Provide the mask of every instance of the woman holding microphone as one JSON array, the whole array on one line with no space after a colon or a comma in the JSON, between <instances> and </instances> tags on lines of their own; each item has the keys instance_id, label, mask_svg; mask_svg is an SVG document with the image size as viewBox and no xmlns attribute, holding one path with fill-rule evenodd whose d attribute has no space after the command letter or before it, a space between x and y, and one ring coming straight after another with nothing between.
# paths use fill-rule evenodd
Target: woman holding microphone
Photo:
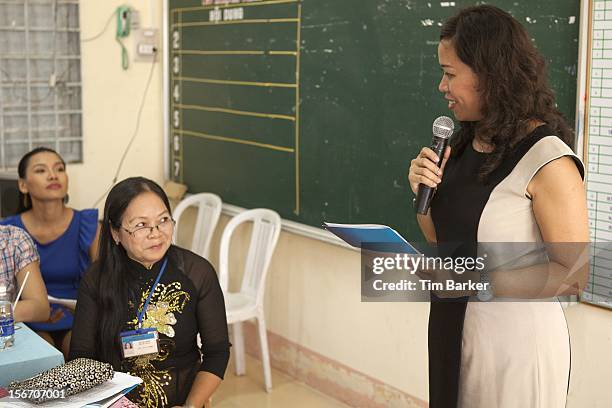
<instances>
[{"instance_id":1,"label":"woman holding microphone","mask_svg":"<svg viewBox=\"0 0 612 408\"><path fill-rule=\"evenodd\" d=\"M431 149L425 147L411 163L408 179L415 195L420 183L436 189L429 212L416 218L425 238L433 244L460 243L461 255L476 256L476 246L489 242L518 242L543 247L545 243L587 243L589 236L582 164L572 151L573 134L556 107L553 93L547 83L545 64L524 28L507 13L493 6L483 5L464 9L443 24L438 51L439 62L443 72L439 88L460 126L438 167L439 159ZM575 263L576 250L564 251L553 245L548 248L548 262L502 272L492 271L489 276L494 298L528 299L537 301L508 301L478 302L475 296L447 299L432 294L429 325L429 361L430 407L510 408L523 407L561 408L565 406L569 380L570 360L569 336L562 308L554 296L578 293L583 282L576 285L566 278Z\"/></svg>"}]
</instances>

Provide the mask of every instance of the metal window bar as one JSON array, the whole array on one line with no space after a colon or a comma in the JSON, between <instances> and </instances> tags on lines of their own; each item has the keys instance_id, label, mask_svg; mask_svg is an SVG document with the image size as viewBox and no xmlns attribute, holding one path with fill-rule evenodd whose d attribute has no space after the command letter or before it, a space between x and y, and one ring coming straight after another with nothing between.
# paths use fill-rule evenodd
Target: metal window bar
<instances>
[{"instance_id":1,"label":"metal window bar","mask_svg":"<svg viewBox=\"0 0 612 408\"><path fill-rule=\"evenodd\" d=\"M27 123L28 147L28 151L32 149L32 141L31 126L32 122L31 117L31 90L30 81L31 77L30 73L31 61L29 57L26 60L26 77L27 81L26 85L27 105ZM24 13L25 35L25 45L26 55L30 54L29 22L29 0L24 0Z\"/></svg>"},{"instance_id":2,"label":"metal window bar","mask_svg":"<svg viewBox=\"0 0 612 408\"><path fill-rule=\"evenodd\" d=\"M22 4L24 0L0 0L0 5L18 5ZM77 5L79 4L79 0L58 0L57 3L59 5ZM30 0L30 4L48 4L50 0Z\"/></svg>"},{"instance_id":3,"label":"metal window bar","mask_svg":"<svg viewBox=\"0 0 612 408\"><path fill-rule=\"evenodd\" d=\"M73 160L82 160L81 83L80 77L74 77L72 73L80 71L80 49L78 39L73 33L80 33L78 18L78 0L0 0L0 8L5 7L9 17L11 10L14 15L13 25L5 26L11 22L0 25L0 32L12 38L16 38L17 43L9 43L7 50L0 50L0 62L5 68L0 75L0 146L0 169L5 170L20 158L14 155L21 155L26 147L30 149L43 143L55 148L61 155L63 147L73 156ZM50 33L48 37L51 42L52 52L32 52L41 48L37 41L41 33ZM42 115L53 116L51 122L36 124ZM55 77L56 83L50 84L50 77L39 77L50 71ZM53 138L36 138L42 132L52 132ZM9 134L13 135L19 132L25 133L21 139L10 139ZM26 117L26 121L20 124L13 119L20 116ZM58 44L60 34L66 38L66 43ZM77 115L76 119L70 119L66 122L65 115ZM51 12L40 13L40 6L46 9L50 8ZM65 10L65 14L59 27L60 12ZM26 50L23 54L18 49ZM22 6L23 16L19 10ZM16 146L9 149L9 145Z\"/></svg>"},{"instance_id":4,"label":"metal window bar","mask_svg":"<svg viewBox=\"0 0 612 408\"><path fill-rule=\"evenodd\" d=\"M36 78L29 81L31 88L32 87L44 87L48 86L48 78ZM6 84L0 84L0 87L5 88L10 88L15 86L15 83L22 83L26 84L29 82L26 80L21 79L19 80L14 80L10 83ZM68 82L61 85L68 87L81 87L81 82Z\"/></svg>"},{"instance_id":5,"label":"metal window bar","mask_svg":"<svg viewBox=\"0 0 612 408\"><path fill-rule=\"evenodd\" d=\"M6 162L7 164L6 157L5 147L4 128L4 103L0 103L0 168L6 168ZM0 58L0 62L2 61Z\"/></svg>"},{"instance_id":6,"label":"metal window bar","mask_svg":"<svg viewBox=\"0 0 612 408\"><path fill-rule=\"evenodd\" d=\"M53 74L56 78L55 81L57 81L58 64L57 63L57 14L57 0L53 0L51 5L52 9L51 15L53 20L52 24L53 30L53 36L52 34L53 42ZM54 117L55 125L55 144L54 149L56 152L60 152L60 144L58 139L60 135L59 130L60 122L58 112L58 93L56 90L53 94L53 100L55 113ZM53 87L57 86L54 82Z\"/></svg>"},{"instance_id":7,"label":"metal window bar","mask_svg":"<svg viewBox=\"0 0 612 408\"><path fill-rule=\"evenodd\" d=\"M73 32L77 33L80 32L80 28L63 28L54 30L53 27L30 27L30 32L65 32L69 33ZM15 31L17 32L25 30L25 26L13 26L9 27L5 26L0 26L0 31Z\"/></svg>"},{"instance_id":8,"label":"metal window bar","mask_svg":"<svg viewBox=\"0 0 612 408\"><path fill-rule=\"evenodd\" d=\"M56 110L52 109L50 110L34 110L33 112L37 115L52 115L56 114L60 115L81 114L83 111L74 109L72 110L62 110L58 109ZM21 111L13 111L11 112L4 112L4 116L23 116L28 113ZM49 107L54 108L51 104ZM36 106L39 107L41 106Z\"/></svg>"},{"instance_id":9,"label":"metal window bar","mask_svg":"<svg viewBox=\"0 0 612 408\"><path fill-rule=\"evenodd\" d=\"M32 54L28 56L24 54L9 54L3 56L3 59L10 60L20 60L28 58L38 60L49 60L55 58L59 60L72 60L70 59L80 60L80 55L67 55L47 54Z\"/></svg>"},{"instance_id":10,"label":"metal window bar","mask_svg":"<svg viewBox=\"0 0 612 408\"><path fill-rule=\"evenodd\" d=\"M41 138L39 139L35 139L34 142L39 143L55 143L57 139L53 138ZM81 140L81 137L67 137L59 139L59 142L76 142ZM10 140L5 142L5 146L16 145L22 145L23 143L19 141L10 141Z\"/></svg>"}]
</instances>

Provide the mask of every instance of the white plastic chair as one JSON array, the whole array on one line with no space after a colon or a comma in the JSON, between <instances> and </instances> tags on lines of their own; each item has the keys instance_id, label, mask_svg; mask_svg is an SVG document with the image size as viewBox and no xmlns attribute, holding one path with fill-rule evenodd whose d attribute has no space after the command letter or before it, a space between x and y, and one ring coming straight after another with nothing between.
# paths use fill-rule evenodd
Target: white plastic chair
<instances>
[{"instance_id":1,"label":"white plastic chair","mask_svg":"<svg viewBox=\"0 0 612 408\"><path fill-rule=\"evenodd\" d=\"M225 296L227 318L228 324L232 324L233 340L233 350L235 358L235 367L236 375L245 375L245 355L242 322L253 319L257 319L266 392L270 392L272 385L270 362L263 305L267 272L279 235L281 227L281 219L277 213L268 209L253 209L244 212L236 216L228 223L223 232L220 245L219 274L220 284ZM237 227L246 222L252 222L253 226L247 253L241 287L239 292L228 292L229 274L229 254L231 237Z\"/></svg>"},{"instance_id":2,"label":"white plastic chair","mask_svg":"<svg viewBox=\"0 0 612 408\"><path fill-rule=\"evenodd\" d=\"M209 255L210 245L214 231L220 216L222 208L222 201L220 197L212 193L199 193L190 196L182 200L177 206L174 211L174 217L177 223L174 231L173 242L176 242L179 229L179 221L184 211L191 206L197 207L198 209L191 245L189 249L201 256L208 259Z\"/></svg>"}]
</instances>

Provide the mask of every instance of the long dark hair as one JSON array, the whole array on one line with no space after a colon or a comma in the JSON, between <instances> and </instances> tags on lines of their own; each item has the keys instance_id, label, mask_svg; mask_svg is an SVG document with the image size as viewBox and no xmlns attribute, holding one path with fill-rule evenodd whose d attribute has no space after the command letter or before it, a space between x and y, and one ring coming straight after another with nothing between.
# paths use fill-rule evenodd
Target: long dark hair
<instances>
[{"instance_id":1,"label":"long dark hair","mask_svg":"<svg viewBox=\"0 0 612 408\"><path fill-rule=\"evenodd\" d=\"M163 189L155 182L143 177L132 177L124 180L115 185L108 194L105 204L103 221L100 235L98 268L100 273L100 282L98 290L100 305L98 347L101 360L112 364L117 369L120 364L118 357L119 346L117 338L126 317L128 297L128 288L131 284L131 278L128 268L129 259L123 247L115 244L111 230L120 228L125 211L134 198L145 192L151 192L157 195L163 202L170 214L171 210L169 201Z\"/></svg>"},{"instance_id":2,"label":"long dark hair","mask_svg":"<svg viewBox=\"0 0 612 408\"><path fill-rule=\"evenodd\" d=\"M566 123L560 111L556 108L554 94L547 81L545 60L536 49L524 27L508 13L496 7L488 5L481 5L463 9L444 23L441 29L440 40L450 40L460 60L471 68L477 76L479 90L481 94L483 119L477 122L461 122L461 128L452 140L453 154L461 152L472 140L476 131L483 141L492 145L493 153L488 156L480 174L481 181L486 181L487 177L500 165L510 151L516 147L529 133L533 127L533 119L544 122L572 149L575 140L573 132Z\"/></svg>"},{"instance_id":3,"label":"long dark hair","mask_svg":"<svg viewBox=\"0 0 612 408\"><path fill-rule=\"evenodd\" d=\"M60 160L64 166L66 166L65 162L61 156L54 150L50 148L40 146L42 147L37 147L25 154L20 160L18 164L18 175L20 179L25 179L28 166L31 158L35 155L39 153L47 152L55 154ZM19 201L17 213L19 214L25 212L32 208L32 201L30 196L26 192L25 194L19 191Z\"/></svg>"}]
</instances>

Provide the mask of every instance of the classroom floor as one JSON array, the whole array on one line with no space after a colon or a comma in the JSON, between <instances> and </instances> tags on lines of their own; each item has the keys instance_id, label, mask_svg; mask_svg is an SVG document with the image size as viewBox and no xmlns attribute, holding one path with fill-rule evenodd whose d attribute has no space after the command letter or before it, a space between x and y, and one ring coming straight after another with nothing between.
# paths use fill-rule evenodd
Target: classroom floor
<instances>
[{"instance_id":1,"label":"classroom floor","mask_svg":"<svg viewBox=\"0 0 612 408\"><path fill-rule=\"evenodd\" d=\"M230 361L224 380L214 395L213 402L213 408L322 408L347 408L348 406L316 391L303 383L297 381L274 369L272 371L272 381L273 387L270 393L265 392L263 382L263 370L260 362L247 354L246 360L247 374L239 377L234 374L233 361Z\"/></svg>"}]
</instances>

